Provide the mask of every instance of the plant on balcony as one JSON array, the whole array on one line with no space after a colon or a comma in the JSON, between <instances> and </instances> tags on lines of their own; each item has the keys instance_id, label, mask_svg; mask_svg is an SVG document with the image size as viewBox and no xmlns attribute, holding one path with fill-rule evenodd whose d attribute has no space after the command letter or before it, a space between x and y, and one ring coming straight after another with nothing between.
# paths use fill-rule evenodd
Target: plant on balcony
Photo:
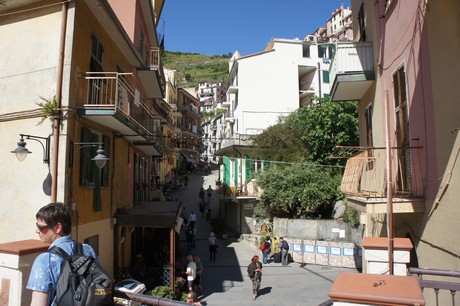
<instances>
[{"instance_id":1,"label":"plant on balcony","mask_svg":"<svg viewBox=\"0 0 460 306\"><path fill-rule=\"evenodd\" d=\"M40 99L44 102L40 102L36 104L41 108L42 115L41 113L41 119L39 123L39 124L43 123L46 119L50 118L52 120L56 117L60 115L59 112L58 104L55 95L52 99L48 99L40 96Z\"/></svg>"}]
</instances>

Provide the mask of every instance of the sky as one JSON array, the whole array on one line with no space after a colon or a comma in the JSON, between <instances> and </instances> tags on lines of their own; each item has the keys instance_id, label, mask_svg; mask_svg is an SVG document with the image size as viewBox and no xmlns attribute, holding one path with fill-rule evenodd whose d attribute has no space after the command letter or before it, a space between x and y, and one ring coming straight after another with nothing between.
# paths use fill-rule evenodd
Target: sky
<instances>
[{"instance_id":1,"label":"sky","mask_svg":"<svg viewBox=\"0 0 460 306\"><path fill-rule=\"evenodd\" d=\"M337 8L343 3L345 7L350 7L350 0L209 0L166 0L158 27L159 33L164 32L165 50L173 52L198 53L209 55L220 55L234 53L237 49L242 56L263 51L272 38L282 38L291 39L297 37L302 40L306 35L314 32L318 27L326 25L326 21Z\"/></svg>"}]
</instances>

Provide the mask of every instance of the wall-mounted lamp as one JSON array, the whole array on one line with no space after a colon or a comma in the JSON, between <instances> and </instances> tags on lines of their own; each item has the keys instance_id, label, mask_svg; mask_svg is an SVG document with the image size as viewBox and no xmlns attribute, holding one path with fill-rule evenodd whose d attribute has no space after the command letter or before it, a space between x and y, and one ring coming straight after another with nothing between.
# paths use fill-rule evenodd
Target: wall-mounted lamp
<instances>
[{"instance_id":1,"label":"wall-mounted lamp","mask_svg":"<svg viewBox=\"0 0 460 306\"><path fill-rule=\"evenodd\" d=\"M101 169L105 166L106 162L110 159L104 155L103 143L101 142L92 142L94 143L88 142L76 142L72 144L75 145L80 145L80 149L82 149L88 147L94 147L98 146L98 148L96 152L97 155L93 158L91 160L95 161L96 165L99 169Z\"/></svg>"},{"instance_id":2,"label":"wall-mounted lamp","mask_svg":"<svg viewBox=\"0 0 460 306\"><path fill-rule=\"evenodd\" d=\"M25 143L24 138L36 141L40 143L42 147L43 151L43 162L49 165L50 160L49 159L50 140L50 136L46 137L35 136L33 135L20 134L20 139L18 143L18 147L13 151L10 152L15 154L18 160L22 162L26 158L28 154L33 153L25 147L26 145L26 141ZM45 144L44 145L42 141L40 140L45 140Z\"/></svg>"}]
</instances>

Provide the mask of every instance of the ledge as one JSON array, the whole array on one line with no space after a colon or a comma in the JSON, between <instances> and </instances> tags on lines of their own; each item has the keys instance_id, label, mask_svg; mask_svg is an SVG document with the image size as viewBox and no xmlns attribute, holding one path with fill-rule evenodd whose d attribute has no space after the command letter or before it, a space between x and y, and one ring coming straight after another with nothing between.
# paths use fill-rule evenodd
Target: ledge
<instances>
[{"instance_id":1,"label":"ledge","mask_svg":"<svg viewBox=\"0 0 460 306\"><path fill-rule=\"evenodd\" d=\"M16 255L22 255L40 252L43 252L49 248L49 244L45 243L39 240L28 239L30 240L24 240L5 243L0 244L0 253L4 253Z\"/></svg>"}]
</instances>

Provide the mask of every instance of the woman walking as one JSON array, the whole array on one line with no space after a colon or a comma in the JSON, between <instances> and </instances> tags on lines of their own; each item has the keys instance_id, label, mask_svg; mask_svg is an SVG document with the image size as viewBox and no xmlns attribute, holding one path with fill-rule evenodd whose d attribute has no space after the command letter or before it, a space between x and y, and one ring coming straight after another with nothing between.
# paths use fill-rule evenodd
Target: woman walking
<instances>
[{"instance_id":1,"label":"woman walking","mask_svg":"<svg viewBox=\"0 0 460 306\"><path fill-rule=\"evenodd\" d=\"M260 288L262 273L262 264L259 260L259 256L255 255L251 258L251 262L248 266L247 269L248 275L252 281L253 287L253 300L257 299L258 292Z\"/></svg>"}]
</instances>

